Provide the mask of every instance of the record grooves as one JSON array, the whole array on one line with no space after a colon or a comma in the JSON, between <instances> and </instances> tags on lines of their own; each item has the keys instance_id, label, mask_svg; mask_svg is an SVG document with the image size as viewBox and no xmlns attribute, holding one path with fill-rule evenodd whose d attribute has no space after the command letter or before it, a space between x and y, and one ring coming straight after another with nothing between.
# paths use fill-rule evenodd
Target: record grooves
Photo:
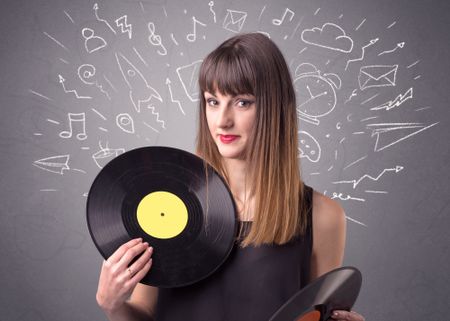
<instances>
[{"instance_id":1,"label":"record grooves","mask_svg":"<svg viewBox=\"0 0 450 321\"><path fill-rule=\"evenodd\" d=\"M194 283L213 273L227 258L234 244L237 228L235 204L228 188L221 177L209 166L205 167L202 159L185 151L167 147L144 147L127 152L119 156L106 165L96 177L89 192L87 204L87 222L92 239L105 260L122 244L133 238L141 237L154 248L152 268L141 282L147 284L160 287L178 287Z\"/></svg>"}]
</instances>

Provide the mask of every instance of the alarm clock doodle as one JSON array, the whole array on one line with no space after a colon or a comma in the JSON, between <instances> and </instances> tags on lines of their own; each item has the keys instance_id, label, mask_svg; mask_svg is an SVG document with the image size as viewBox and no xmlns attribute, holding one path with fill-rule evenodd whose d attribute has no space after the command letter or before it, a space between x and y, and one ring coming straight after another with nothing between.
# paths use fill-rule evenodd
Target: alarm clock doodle
<instances>
[{"instance_id":1,"label":"alarm clock doodle","mask_svg":"<svg viewBox=\"0 0 450 321\"><path fill-rule=\"evenodd\" d=\"M340 90L342 82L338 75L331 73L326 73L322 75L320 71L312 64L308 63L302 63L296 68L295 73L294 86L297 97L297 110L299 118L314 125L319 125L321 121L317 118L323 117L331 113L336 106L336 90Z\"/></svg>"}]
</instances>

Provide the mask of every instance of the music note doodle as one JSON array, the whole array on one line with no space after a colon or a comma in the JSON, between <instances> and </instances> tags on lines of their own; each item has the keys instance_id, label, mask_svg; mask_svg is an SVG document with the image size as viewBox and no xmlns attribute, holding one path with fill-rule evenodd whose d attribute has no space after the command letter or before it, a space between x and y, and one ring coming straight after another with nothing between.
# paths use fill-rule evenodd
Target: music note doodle
<instances>
[{"instance_id":1,"label":"music note doodle","mask_svg":"<svg viewBox=\"0 0 450 321\"><path fill-rule=\"evenodd\" d=\"M278 26L282 24L288 12L291 16L290 15L289 21L293 21L292 20L295 14L293 11L288 8L287 7L281 19L273 19L272 22L273 24Z\"/></svg>"},{"instance_id":2,"label":"music note doodle","mask_svg":"<svg viewBox=\"0 0 450 321\"><path fill-rule=\"evenodd\" d=\"M196 25L197 23L204 27L207 25L199 21L193 16L192 18L193 20L194 25L193 28L193 33L187 35L187 37L186 37L188 41L193 42L195 41L197 36L196 33Z\"/></svg>"},{"instance_id":3,"label":"music note doodle","mask_svg":"<svg viewBox=\"0 0 450 321\"><path fill-rule=\"evenodd\" d=\"M149 22L148 25L148 29L150 33L149 37L148 38L149 41L152 45L161 47L162 49L162 51L158 50L157 51L158 54L163 55L167 55L167 51L165 47L162 43L161 36L156 34L155 33L155 26L153 22Z\"/></svg>"},{"instance_id":4,"label":"music note doodle","mask_svg":"<svg viewBox=\"0 0 450 321\"><path fill-rule=\"evenodd\" d=\"M85 140L87 137L85 125L85 113L68 113L69 123L69 131L63 131L58 135L62 138L71 138L73 134L73 129L75 128L77 133L75 137L79 140Z\"/></svg>"}]
</instances>

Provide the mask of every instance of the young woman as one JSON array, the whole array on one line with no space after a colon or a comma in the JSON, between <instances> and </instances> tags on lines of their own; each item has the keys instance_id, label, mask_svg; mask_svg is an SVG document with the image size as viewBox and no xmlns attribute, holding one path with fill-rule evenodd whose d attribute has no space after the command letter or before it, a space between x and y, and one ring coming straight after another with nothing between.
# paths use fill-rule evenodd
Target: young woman
<instances>
[{"instance_id":1,"label":"young woman","mask_svg":"<svg viewBox=\"0 0 450 321\"><path fill-rule=\"evenodd\" d=\"M102 266L97 295L97 302L111 321L128 320L198 320L257 321L268 320L279 307L309 282L342 264L345 244L345 213L338 203L313 190L302 182L298 158L297 115L294 89L288 68L281 52L270 39L259 33L237 35L227 40L207 56L200 69L199 81L202 97L200 102L197 144L197 154L214 167L227 181L237 206L240 231L234 250L224 264L211 276L190 286L172 289L159 289L138 283L151 269L152 246L139 239L132 240L120 247ZM355 312L335 311L333 318L337 320L363 321L363 317ZM128 267L129 263L144 250L143 255Z\"/></svg>"}]
</instances>

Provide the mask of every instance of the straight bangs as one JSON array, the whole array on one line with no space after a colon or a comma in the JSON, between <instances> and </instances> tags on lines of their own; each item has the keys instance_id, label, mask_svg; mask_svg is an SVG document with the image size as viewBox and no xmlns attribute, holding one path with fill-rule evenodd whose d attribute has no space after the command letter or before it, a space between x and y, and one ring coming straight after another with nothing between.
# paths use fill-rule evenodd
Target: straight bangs
<instances>
[{"instance_id":1,"label":"straight bangs","mask_svg":"<svg viewBox=\"0 0 450 321\"><path fill-rule=\"evenodd\" d=\"M220 47L204 60L199 73L199 86L203 94L206 91L214 94L218 91L223 94L228 95L235 96L239 94L248 94L255 95L257 85L256 78L256 71L251 58L247 57L246 53L229 45L228 47Z\"/></svg>"}]
</instances>

